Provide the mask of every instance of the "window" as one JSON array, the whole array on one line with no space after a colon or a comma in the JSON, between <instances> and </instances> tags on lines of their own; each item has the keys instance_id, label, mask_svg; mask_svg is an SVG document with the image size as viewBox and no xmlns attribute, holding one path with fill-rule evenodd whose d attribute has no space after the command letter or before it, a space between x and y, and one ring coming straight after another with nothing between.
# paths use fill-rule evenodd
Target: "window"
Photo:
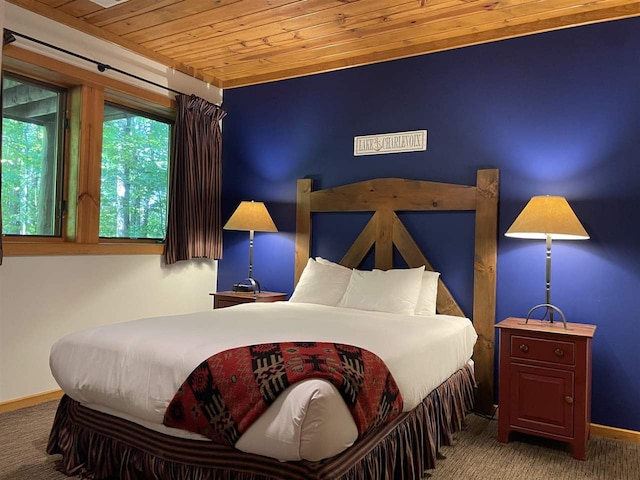
<instances>
[{"instance_id":1,"label":"window","mask_svg":"<svg viewBox=\"0 0 640 480\"><path fill-rule=\"evenodd\" d=\"M2 244L4 255L162 254L167 212L168 177L171 137L176 104L171 96L159 94L46 57L35 57L27 50L13 48L3 53L2 124Z\"/></svg>"},{"instance_id":2,"label":"window","mask_svg":"<svg viewBox=\"0 0 640 480\"><path fill-rule=\"evenodd\" d=\"M2 89L2 225L2 233L6 235L37 236L60 236L62 225L61 215L62 207L63 125L66 100L66 93L64 89L31 80L15 75L6 73L3 78Z\"/></svg>"},{"instance_id":3,"label":"window","mask_svg":"<svg viewBox=\"0 0 640 480\"><path fill-rule=\"evenodd\" d=\"M105 238L150 239L164 239L167 217L168 168L170 152L171 122L106 102L104 110L103 139L101 173L100 224L99 236Z\"/></svg>"}]
</instances>

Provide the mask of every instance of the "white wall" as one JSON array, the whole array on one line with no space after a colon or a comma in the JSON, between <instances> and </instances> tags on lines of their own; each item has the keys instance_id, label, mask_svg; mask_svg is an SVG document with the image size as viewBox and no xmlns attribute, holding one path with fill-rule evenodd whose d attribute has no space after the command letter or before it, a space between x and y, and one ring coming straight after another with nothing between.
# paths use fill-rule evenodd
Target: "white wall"
<instances>
[{"instance_id":1,"label":"white wall","mask_svg":"<svg viewBox=\"0 0 640 480\"><path fill-rule=\"evenodd\" d=\"M217 263L209 260L182 262L170 267L163 266L159 255L141 255L119 256L96 256L5 257L0 269L0 402L39 393L58 388L49 371L48 358L51 345L64 334L93 326L124 321L147 316L156 316L211 309L211 298L208 294L216 289ZM221 103L222 91L108 43L100 41L0 0L0 26L49 42L186 93L194 93L212 102ZM87 69L92 67L68 57L59 59ZM166 91L140 82L139 86L170 96ZM19 39L15 43L24 48L36 48ZM41 54L57 56L49 50L38 50ZM115 79L124 80L117 74L112 74Z\"/></svg>"},{"instance_id":2,"label":"white wall","mask_svg":"<svg viewBox=\"0 0 640 480\"><path fill-rule=\"evenodd\" d=\"M133 255L123 256L105 255L94 256L5 257L0 269L0 401L22 397L58 388L50 373L48 359L51 345L63 335L92 326L115 323L142 317L173 314L211 309L212 303L209 293L215 291L217 264L210 260L194 260L163 267L159 255Z\"/></svg>"}]
</instances>

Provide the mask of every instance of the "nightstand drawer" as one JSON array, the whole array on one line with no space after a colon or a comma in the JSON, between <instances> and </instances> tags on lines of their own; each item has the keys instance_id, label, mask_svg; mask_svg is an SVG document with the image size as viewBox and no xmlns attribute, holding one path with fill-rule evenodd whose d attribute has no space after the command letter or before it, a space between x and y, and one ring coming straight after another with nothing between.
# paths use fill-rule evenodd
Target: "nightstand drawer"
<instances>
[{"instance_id":1,"label":"nightstand drawer","mask_svg":"<svg viewBox=\"0 0 640 480\"><path fill-rule=\"evenodd\" d=\"M232 299L220 298L216 298L214 302L214 309L224 308L237 305L243 303L252 303L252 300L248 299Z\"/></svg>"},{"instance_id":2,"label":"nightstand drawer","mask_svg":"<svg viewBox=\"0 0 640 480\"><path fill-rule=\"evenodd\" d=\"M224 291L209 294L214 297L213 306L214 309L224 308L246 303L260 303L269 302L286 301L287 295L286 293L274 292L246 292Z\"/></svg>"},{"instance_id":3,"label":"nightstand drawer","mask_svg":"<svg viewBox=\"0 0 640 480\"><path fill-rule=\"evenodd\" d=\"M511 357L555 363L567 365L575 365L575 343L569 342L539 338L534 338L527 336L511 335L511 347L510 351Z\"/></svg>"}]
</instances>

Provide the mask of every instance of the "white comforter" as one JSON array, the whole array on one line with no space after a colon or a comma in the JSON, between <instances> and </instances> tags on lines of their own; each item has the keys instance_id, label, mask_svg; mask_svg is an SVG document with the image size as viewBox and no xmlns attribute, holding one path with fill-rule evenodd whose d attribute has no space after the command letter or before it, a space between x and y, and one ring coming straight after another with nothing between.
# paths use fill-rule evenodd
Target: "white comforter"
<instances>
[{"instance_id":1,"label":"white comforter","mask_svg":"<svg viewBox=\"0 0 640 480\"><path fill-rule=\"evenodd\" d=\"M164 411L177 389L196 366L211 355L227 349L250 344L290 341L329 341L355 345L372 351L384 360L397 383L404 399L404 411L411 410L436 387L470 359L477 336L469 319L440 315L428 317L391 314L300 303L279 302L245 304L227 308L184 315L149 318L85 330L65 336L52 346L50 364L55 379L66 394L89 407L128 419L161 432L191 438L205 438L198 435L162 426ZM245 433L235 446L241 450L285 460L318 460L335 455L352 444L357 436L356 426L335 387L326 381L311 379L292 386Z\"/></svg>"}]
</instances>

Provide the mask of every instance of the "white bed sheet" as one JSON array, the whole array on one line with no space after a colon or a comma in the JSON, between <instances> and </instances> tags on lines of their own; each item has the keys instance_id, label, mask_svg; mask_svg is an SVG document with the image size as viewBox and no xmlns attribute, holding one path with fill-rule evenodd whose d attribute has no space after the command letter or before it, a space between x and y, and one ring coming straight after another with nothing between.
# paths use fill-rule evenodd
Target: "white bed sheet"
<instances>
[{"instance_id":1,"label":"white bed sheet","mask_svg":"<svg viewBox=\"0 0 640 480\"><path fill-rule=\"evenodd\" d=\"M91 408L127 419L164 433L191 438L205 438L198 435L165 427L161 422L167 406L178 388L196 366L211 355L227 349L250 344L291 341L327 341L356 345L372 351L384 360L397 383L404 400L404 412L413 409L433 390L470 359L477 336L469 319L444 315L426 316L401 315L300 303L278 302L244 304L228 308L183 315L148 318L89 329L65 336L52 346L50 358L51 371L63 391L72 398ZM312 379L292 386L244 434L235 446L241 450L284 460L318 460L332 456L350 446L357 437L357 428L334 386L325 381Z\"/></svg>"}]
</instances>

